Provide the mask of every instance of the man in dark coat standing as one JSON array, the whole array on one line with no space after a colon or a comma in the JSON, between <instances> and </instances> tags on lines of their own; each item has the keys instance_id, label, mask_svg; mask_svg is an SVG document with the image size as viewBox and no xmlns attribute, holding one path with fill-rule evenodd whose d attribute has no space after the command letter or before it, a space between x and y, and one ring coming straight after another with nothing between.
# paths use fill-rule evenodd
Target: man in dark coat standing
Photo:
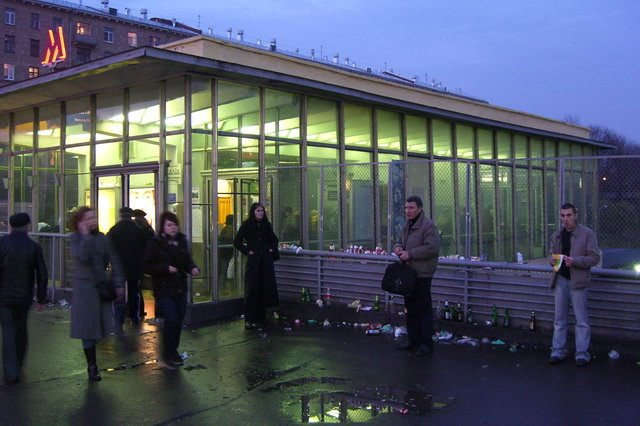
<instances>
[{"instance_id":1,"label":"man in dark coat standing","mask_svg":"<svg viewBox=\"0 0 640 426\"><path fill-rule=\"evenodd\" d=\"M3 379L6 384L18 383L27 348L27 315L34 298L34 283L37 284L37 302L36 309L41 310L46 299L48 280L48 275L42 249L39 244L29 238L28 233L31 219L27 213L16 213L9 218L11 233L0 238L0 320L2 331Z\"/></svg>"},{"instance_id":2,"label":"man in dark coat standing","mask_svg":"<svg viewBox=\"0 0 640 426\"><path fill-rule=\"evenodd\" d=\"M120 220L107 232L107 237L117 252L125 272L127 291L127 310L133 326L138 326L141 314L140 308L141 290L141 282L143 275L142 257L149 237L132 219L133 211L130 207L124 207L119 210ZM124 320L124 307L121 303L116 309L116 330L121 331Z\"/></svg>"},{"instance_id":3,"label":"man in dark coat standing","mask_svg":"<svg viewBox=\"0 0 640 426\"><path fill-rule=\"evenodd\" d=\"M405 296L406 320L409 343L397 349L415 351L416 356L424 356L433 353L433 322L431 288L431 281L437 267L440 247L439 232L434 222L425 215L421 198L417 196L409 196L405 203L404 210L407 221L394 247L394 253L416 271L417 277L414 294Z\"/></svg>"}]
</instances>

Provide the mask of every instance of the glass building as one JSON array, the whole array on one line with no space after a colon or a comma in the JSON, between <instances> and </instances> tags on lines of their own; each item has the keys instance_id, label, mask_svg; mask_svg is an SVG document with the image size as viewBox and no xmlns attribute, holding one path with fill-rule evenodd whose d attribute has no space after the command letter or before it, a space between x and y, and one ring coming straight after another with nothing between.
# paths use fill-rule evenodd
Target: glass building
<instances>
[{"instance_id":1,"label":"glass building","mask_svg":"<svg viewBox=\"0 0 640 426\"><path fill-rule=\"evenodd\" d=\"M556 228L558 203L568 196L582 206L594 202L593 163L576 159L563 179L572 179L574 194L558 194L557 170L560 159L595 155L600 146L589 139L589 129L495 106L484 102L347 66L278 52L274 45L266 48L242 42L200 36L156 48L139 48L0 89L0 231L7 231L7 217L14 212L27 211L42 234L63 236L70 211L85 204L98 210L100 229L105 232L116 222L118 209L125 205L146 210L152 226L162 210L176 211L192 243L195 260L204 272L191 285L192 306L243 297L242 266L221 253L230 246L216 237L227 219L237 228L254 201L264 201L281 240L320 250L333 243L337 246L391 244L395 227L402 218L403 197L416 193L424 198L426 212L433 216L442 233L443 254L456 253L510 261L516 248L528 258L544 256L547 236Z\"/></svg>"}]
</instances>

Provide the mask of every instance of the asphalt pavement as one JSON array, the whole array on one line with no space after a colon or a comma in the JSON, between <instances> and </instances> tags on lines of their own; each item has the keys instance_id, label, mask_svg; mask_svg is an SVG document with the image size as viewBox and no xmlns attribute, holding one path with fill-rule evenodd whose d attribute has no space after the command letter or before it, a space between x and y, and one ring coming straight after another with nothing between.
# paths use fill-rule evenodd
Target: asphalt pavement
<instances>
[{"instance_id":1,"label":"asphalt pavement","mask_svg":"<svg viewBox=\"0 0 640 426\"><path fill-rule=\"evenodd\" d=\"M212 425L297 424L306 422L391 424L470 425L493 424L543 425L640 425L640 360L635 354L614 360L599 352L587 368L579 368L569 361L556 366L547 366L548 348L490 339L482 344L481 338L492 334L481 326L471 339L462 344L445 341L436 345L434 354L423 358L395 349L400 340L392 334L367 335L362 327L334 322L327 327L303 317L297 326L292 318L273 319L264 330L246 330L240 318L200 327L185 327L180 348L186 357L184 366L169 371L157 361L158 324L150 319L140 328L126 327L123 336L111 336L98 343L98 362L104 380L96 383L88 382L80 341L69 338L69 309L57 306L30 313L30 347L21 383L0 386L0 424L39 425L78 425L155 424Z\"/></svg>"}]
</instances>

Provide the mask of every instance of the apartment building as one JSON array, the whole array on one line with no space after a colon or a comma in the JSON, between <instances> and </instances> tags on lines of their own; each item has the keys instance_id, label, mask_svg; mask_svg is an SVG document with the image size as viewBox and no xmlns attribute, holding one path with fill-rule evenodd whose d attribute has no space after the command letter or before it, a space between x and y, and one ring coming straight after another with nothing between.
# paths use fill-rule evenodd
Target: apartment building
<instances>
[{"instance_id":1,"label":"apartment building","mask_svg":"<svg viewBox=\"0 0 640 426\"><path fill-rule=\"evenodd\" d=\"M155 46L197 35L200 31L169 19L149 17L145 9L141 10L139 16L134 16L128 8L123 11L109 7L109 0L102 0L100 5L96 7L59 0L4 0L0 8L3 18L1 29L3 44L0 50L0 62L3 68L3 74L0 80L0 87L19 81L29 79L128 50L143 46Z\"/></svg>"}]
</instances>

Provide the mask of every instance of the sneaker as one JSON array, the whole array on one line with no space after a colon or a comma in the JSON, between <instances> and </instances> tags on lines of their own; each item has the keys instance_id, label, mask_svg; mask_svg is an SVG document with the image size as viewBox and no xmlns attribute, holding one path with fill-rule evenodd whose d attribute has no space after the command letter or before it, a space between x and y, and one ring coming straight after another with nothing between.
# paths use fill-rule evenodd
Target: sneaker
<instances>
[{"instance_id":1,"label":"sneaker","mask_svg":"<svg viewBox=\"0 0 640 426\"><path fill-rule=\"evenodd\" d=\"M548 361L548 364L551 365L556 365L561 363L565 361L565 358L563 358L556 356L551 356Z\"/></svg>"},{"instance_id":2,"label":"sneaker","mask_svg":"<svg viewBox=\"0 0 640 426\"><path fill-rule=\"evenodd\" d=\"M245 322L245 329L248 330L252 330L257 328L257 324L252 322Z\"/></svg>"},{"instance_id":3,"label":"sneaker","mask_svg":"<svg viewBox=\"0 0 640 426\"><path fill-rule=\"evenodd\" d=\"M578 367L584 367L588 366L589 362L587 359L582 358L578 358L577 360L576 358L575 365Z\"/></svg>"},{"instance_id":4,"label":"sneaker","mask_svg":"<svg viewBox=\"0 0 640 426\"><path fill-rule=\"evenodd\" d=\"M176 370L177 368L177 366L168 360L166 359L161 359L158 361L158 365L168 370Z\"/></svg>"}]
</instances>

